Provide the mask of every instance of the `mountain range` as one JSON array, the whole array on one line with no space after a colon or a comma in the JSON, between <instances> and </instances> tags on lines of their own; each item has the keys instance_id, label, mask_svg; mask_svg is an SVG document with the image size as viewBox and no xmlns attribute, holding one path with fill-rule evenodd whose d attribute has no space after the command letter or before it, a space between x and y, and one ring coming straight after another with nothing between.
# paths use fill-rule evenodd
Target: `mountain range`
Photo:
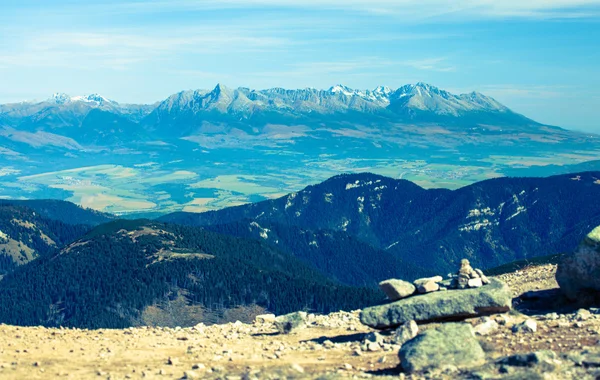
<instances>
[{"instance_id":1,"label":"mountain range","mask_svg":"<svg viewBox=\"0 0 600 380\"><path fill-rule=\"evenodd\" d=\"M78 96L55 94L47 100L0 105L0 197L15 199L57 198L109 213L146 215L176 211L207 211L259 200L272 199L343 172L370 172L413 181L422 186L456 188L485 179L509 175L517 170L523 176L544 174L544 166L576 165L599 156L600 137L541 124L511 110L492 98L476 92L456 95L428 84L418 83L397 88L379 87L372 90L355 90L339 84L326 90L309 89L291 90L279 88L256 90L245 88L232 89L220 84L213 89L183 91L151 105L121 104L97 94Z\"/></svg>"},{"instance_id":2,"label":"mountain range","mask_svg":"<svg viewBox=\"0 0 600 380\"><path fill-rule=\"evenodd\" d=\"M467 94L455 95L425 83L418 83L414 85L406 85L394 90L381 86L373 90L355 90L342 85L336 85L327 90L308 89L290 90L279 88L256 90L245 88L232 89L220 84L211 90L187 90L170 96L163 101L148 105L122 104L98 94L92 94L84 96L72 96L62 93L55 93L45 101L30 101L1 105L0 113L5 121L18 120L22 118L31 118L38 121L48 118L48 126L59 126L60 120L51 120L50 115L62 115L70 113L79 113L83 116L93 108L121 115L136 121L152 114L150 120L155 121L165 117L177 118L184 114L193 114L214 111L248 118L264 112L277 112L297 117L304 114L322 113L323 114L355 112L384 113L389 112L409 117L427 113L438 116L458 117L469 113L515 115L512 111L495 100L480 93L474 92ZM521 118L523 122L533 123L528 118Z\"/></svg>"}]
</instances>

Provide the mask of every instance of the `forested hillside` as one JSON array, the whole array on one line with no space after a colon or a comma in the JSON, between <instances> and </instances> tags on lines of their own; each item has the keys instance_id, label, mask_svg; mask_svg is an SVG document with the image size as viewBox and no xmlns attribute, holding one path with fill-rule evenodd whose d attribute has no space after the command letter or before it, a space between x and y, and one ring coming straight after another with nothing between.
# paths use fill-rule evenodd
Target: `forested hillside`
<instances>
[{"instance_id":1,"label":"forested hillside","mask_svg":"<svg viewBox=\"0 0 600 380\"><path fill-rule=\"evenodd\" d=\"M334 283L293 257L257 241L240 239L190 227L171 225L148 221L116 221L99 227L51 257L44 257L20 268L0 281L0 323L30 325L91 327L123 327L141 324L141 317L147 307L161 301L183 297L190 306L200 305L211 310L225 310L236 307L257 305L278 314L304 309L322 312L344 309L353 309L381 301L382 296L377 290L344 286Z\"/></svg>"},{"instance_id":2,"label":"forested hillside","mask_svg":"<svg viewBox=\"0 0 600 380\"><path fill-rule=\"evenodd\" d=\"M37 258L52 254L57 251L64 245L80 237L90 230L89 226L67 224L60 221L48 219L28 208L4 203L0 203L0 277L13 270L18 266L25 264Z\"/></svg>"},{"instance_id":3,"label":"forested hillside","mask_svg":"<svg viewBox=\"0 0 600 380\"><path fill-rule=\"evenodd\" d=\"M46 218L60 221L67 224L95 226L116 219L116 217L110 214L99 212L94 210L81 207L73 203L66 201L50 199L28 200L4 200L0 199L0 205L7 204L18 206L26 207L36 212Z\"/></svg>"},{"instance_id":4,"label":"forested hillside","mask_svg":"<svg viewBox=\"0 0 600 380\"><path fill-rule=\"evenodd\" d=\"M262 241L276 248L295 256L306 264L313 267L326 276L347 285L376 287L380 281L391 278L414 279L426 275L429 271L423 267L418 267L410 263L403 261L384 250L376 248L343 231L323 230L313 231L294 226L285 226L280 224L265 222L260 224L254 221L245 220L222 225L210 225L203 228L215 232Z\"/></svg>"}]
</instances>

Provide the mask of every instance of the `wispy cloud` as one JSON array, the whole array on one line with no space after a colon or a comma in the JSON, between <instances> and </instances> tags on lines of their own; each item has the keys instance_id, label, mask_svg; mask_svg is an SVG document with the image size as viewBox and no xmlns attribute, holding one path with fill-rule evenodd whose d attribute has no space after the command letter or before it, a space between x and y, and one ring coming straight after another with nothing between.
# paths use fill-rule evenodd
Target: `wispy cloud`
<instances>
[{"instance_id":1,"label":"wispy cloud","mask_svg":"<svg viewBox=\"0 0 600 380\"><path fill-rule=\"evenodd\" d=\"M8 47L4 47L0 53L0 66L51 67L76 68L93 70L99 68L125 69L144 61L155 60L167 60L171 55L188 53L199 54L217 54L234 51L239 53L256 52L267 49L273 51L288 46L291 42L281 37L254 35L240 31L199 28L193 29L187 28L168 33L150 33L139 30L115 30L92 32L57 32L40 35L22 35L20 40Z\"/></svg>"},{"instance_id":2,"label":"wispy cloud","mask_svg":"<svg viewBox=\"0 0 600 380\"><path fill-rule=\"evenodd\" d=\"M130 12L135 13L189 11L200 11L238 9L305 9L328 10L351 12L367 12L373 15L390 16L410 16L407 22L439 17L454 17L459 19L488 17L493 18L504 18L508 17L523 18L573 18L596 17L600 16L600 0L529 0L525 1L517 0L455 0L450 2L446 0L174 0L168 1L156 0L154 1L135 1L121 2L109 1L89 3L84 6L97 11L116 13Z\"/></svg>"}]
</instances>

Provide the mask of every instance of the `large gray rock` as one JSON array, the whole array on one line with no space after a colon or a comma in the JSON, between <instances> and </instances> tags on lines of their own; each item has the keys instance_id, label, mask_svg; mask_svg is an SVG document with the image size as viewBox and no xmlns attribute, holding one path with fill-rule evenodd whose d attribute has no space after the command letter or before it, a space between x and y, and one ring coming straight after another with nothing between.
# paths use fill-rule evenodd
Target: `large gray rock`
<instances>
[{"instance_id":1,"label":"large gray rock","mask_svg":"<svg viewBox=\"0 0 600 380\"><path fill-rule=\"evenodd\" d=\"M490 284L478 288L459 290L450 290L442 292L436 292L415 296L390 303L366 308L360 313L360 319L362 323L374 328L383 329L399 326L411 320L418 322L429 322L449 320L458 320L470 317L481 316L510 310L512 299L510 288L504 283L496 279L490 279Z\"/></svg>"},{"instance_id":2,"label":"large gray rock","mask_svg":"<svg viewBox=\"0 0 600 380\"><path fill-rule=\"evenodd\" d=\"M306 312L295 312L289 314L283 315L276 317L274 322L275 326L280 333L288 334L296 331L306 326L307 314Z\"/></svg>"},{"instance_id":3,"label":"large gray rock","mask_svg":"<svg viewBox=\"0 0 600 380\"><path fill-rule=\"evenodd\" d=\"M379 283L380 290L381 289L391 301L399 300L407 297L415 293L416 289L412 283L406 281L395 279L389 279Z\"/></svg>"},{"instance_id":4,"label":"large gray rock","mask_svg":"<svg viewBox=\"0 0 600 380\"><path fill-rule=\"evenodd\" d=\"M434 328L426 330L413 339L405 343L401 348L399 352L399 357L403 369L409 372L414 372L428 370L432 370L446 366L455 366L460 368L482 365L485 361L485 353L477 340L474 336L471 326L465 323L446 323Z\"/></svg>"},{"instance_id":5,"label":"large gray rock","mask_svg":"<svg viewBox=\"0 0 600 380\"><path fill-rule=\"evenodd\" d=\"M574 253L566 256L559 262L556 274L556 279L561 289L566 296L573 300L578 300L582 297L593 295L600 290L600 226L598 226L585 237Z\"/></svg>"}]
</instances>

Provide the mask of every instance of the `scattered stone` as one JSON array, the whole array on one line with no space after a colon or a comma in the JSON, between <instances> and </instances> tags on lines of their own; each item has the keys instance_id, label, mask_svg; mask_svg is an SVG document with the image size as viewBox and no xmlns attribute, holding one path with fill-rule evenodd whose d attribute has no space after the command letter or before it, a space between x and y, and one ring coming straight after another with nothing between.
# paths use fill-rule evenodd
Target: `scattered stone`
<instances>
[{"instance_id":1,"label":"scattered stone","mask_svg":"<svg viewBox=\"0 0 600 380\"><path fill-rule=\"evenodd\" d=\"M516 354L499 359L496 363L503 365L521 367L529 367L540 366L540 369L545 372L554 370L560 363L557 359L556 353L550 350L545 350L523 354Z\"/></svg>"},{"instance_id":2,"label":"scattered stone","mask_svg":"<svg viewBox=\"0 0 600 380\"><path fill-rule=\"evenodd\" d=\"M392 343L399 345L402 345L417 336L419 330L417 325L415 321L411 320L403 324L395 330L392 339Z\"/></svg>"},{"instance_id":3,"label":"scattered stone","mask_svg":"<svg viewBox=\"0 0 600 380\"><path fill-rule=\"evenodd\" d=\"M499 324L494 320L489 317L484 317L480 319L480 321L474 327L474 331L476 335L486 336L494 332L499 328Z\"/></svg>"},{"instance_id":4,"label":"scattered stone","mask_svg":"<svg viewBox=\"0 0 600 380\"><path fill-rule=\"evenodd\" d=\"M367 343L371 342L382 343L386 340L384 338L380 333L376 332L370 332L364 336L363 342Z\"/></svg>"},{"instance_id":5,"label":"scattered stone","mask_svg":"<svg viewBox=\"0 0 600 380\"><path fill-rule=\"evenodd\" d=\"M372 352L376 352L381 350L381 347L379 343L375 342L372 342L367 344L367 351Z\"/></svg>"},{"instance_id":6,"label":"scattered stone","mask_svg":"<svg viewBox=\"0 0 600 380\"><path fill-rule=\"evenodd\" d=\"M276 317L274 324L280 333L288 334L293 332L306 326L307 314L306 312L295 312L289 314Z\"/></svg>"},{"instance_id":7,"label":"scattered stone","mask_svg":"<svg viewBox=\"0 0 600 380\"><path fill-rule=\"evenodd\" d=\"M170 357L169 357L167 361L167 364L170 365L177 365L179 363L178 359Z\"/></svg>"},{"instance_id":8,"label":"scattered stone","mask_svg":"<svg viewBox=\"0 0 600 380\"><path fill-rule=\"evenodd\" d=\"M303 373L305 372L304 368L299 365L300 364L295 363L291 365L291 369L299 373Z\"/></svg>"},{"instance_id":9,"label":"scattered stone","mask_svg":"<svg viewBox=\"0 0 600 380\"><path fill-rule=\"evenodd\" d=\"M194 380L201 379L202 377L201 375L196 372L192 371L185 371L184 374L183 379L190 380Z\"/></svg>"},{"instance_id":10,"label":"scattered stone","mask_svg":"<svg viewBox=\"0 0 600 380\"><path fill-rule=\"evenodd\" d=\"M206 368L207 367L203 364L201 363L197 363L192 366L193 371L194 370L205 370Z\"/></svg>"},{"instance_id":11,"label":"scattered stone","mask_svg":"<svg viewBox=\"0 0 600 380\"><path fill-rule=\"evenodd\" d=\"M588 296L593 299L600 290L600 276L597 275L600 271L600 226L598 226L587 235L572 254L566 256L559 262L556 273L556 278L561 290L568 298L578 301L590 301L585 299Z\"/></svg>"},{"instance_id":12,"label":"scattered stone","mask_svg":"<svg viewBox=\"0 0 600 380\"><path fill-rule=\"evenodd\" d=\"M447 323L434 328L429 329L421 333L415 338L404 344L399 351L399 356L401 364L404 370L411 372L438 369L446 365L460 366L461 368L481 365L485 360L485 354L477 339L475 339L471 325L464 323Z\"/></svg>"},{"instance_id":13,"label":"scattered stone","mask_svg":"<svg viewBox=\"0 0 600 380\"><path fill-rule=\"evenodd\" d=\"M585 309L579 309L575 314L574 318L578 321L585 321L591 318L592 316L591 312Z\"/></svg>"},{"instance_id":14,"label":"scattered stone","mask_svg":"<svg viewBox=\"0 0 600 380\"><path fill-rule=\"evenodd\" d=\"M512 329L513 333L535 333L537 330L537 322L531 319L528 319L518 324L514 325Z\"/></svg>"},{"instance_id":15,"label":"scattered stone","mask_svg":"<svg viewBox=\"0 0 600 380\"><path fill-rule=\"evenodd\" d=\"M414 294L416 290L415 286L409 282L401 280L395 279L389 279L379 283L380 290L381 289L391 301L396 301Z\"/></svg>"},{"instance_id":16,"label":"scattered stone","mask_svg":"<svg viewBox=\"0 0 600 380\"><path fill-rule=\"evenodd\" d=\"M490 283L490 281L488 277L484 274L482 270L478 269L475 269L475 271L479 276L482 281L483 284L486 285Z\"/></svg>"},{"instance_id":17,"label":"scattered stone","mask_svg":"<svg viewBox=\"0 0 600 380\"><path fill-rule=\"evenodd\" d=\"M411 297L390 303L366 308L360 313L360 319L363 324L378 329L390 328L399 326L406 322L413 320L417 322L430 322L443 320L451 318L464 318L509 311L512 303L512 293L506 284L496 279L491 279L490 284L479 288L460 290L449 290L445 292L434 292L415 297Z\"/></svg>"},{"instance_id":18,"label":"scattered stone","mask_svg":"<svg viewBox=\"0 0 600 380\"><path fill-rule=\"evenodd\" d=\"M259 315L255 317L255 322L261 324L274 323L276 319L276 318L275 314L262 314L264 315Z\"/></svg>"}]
</instances>

